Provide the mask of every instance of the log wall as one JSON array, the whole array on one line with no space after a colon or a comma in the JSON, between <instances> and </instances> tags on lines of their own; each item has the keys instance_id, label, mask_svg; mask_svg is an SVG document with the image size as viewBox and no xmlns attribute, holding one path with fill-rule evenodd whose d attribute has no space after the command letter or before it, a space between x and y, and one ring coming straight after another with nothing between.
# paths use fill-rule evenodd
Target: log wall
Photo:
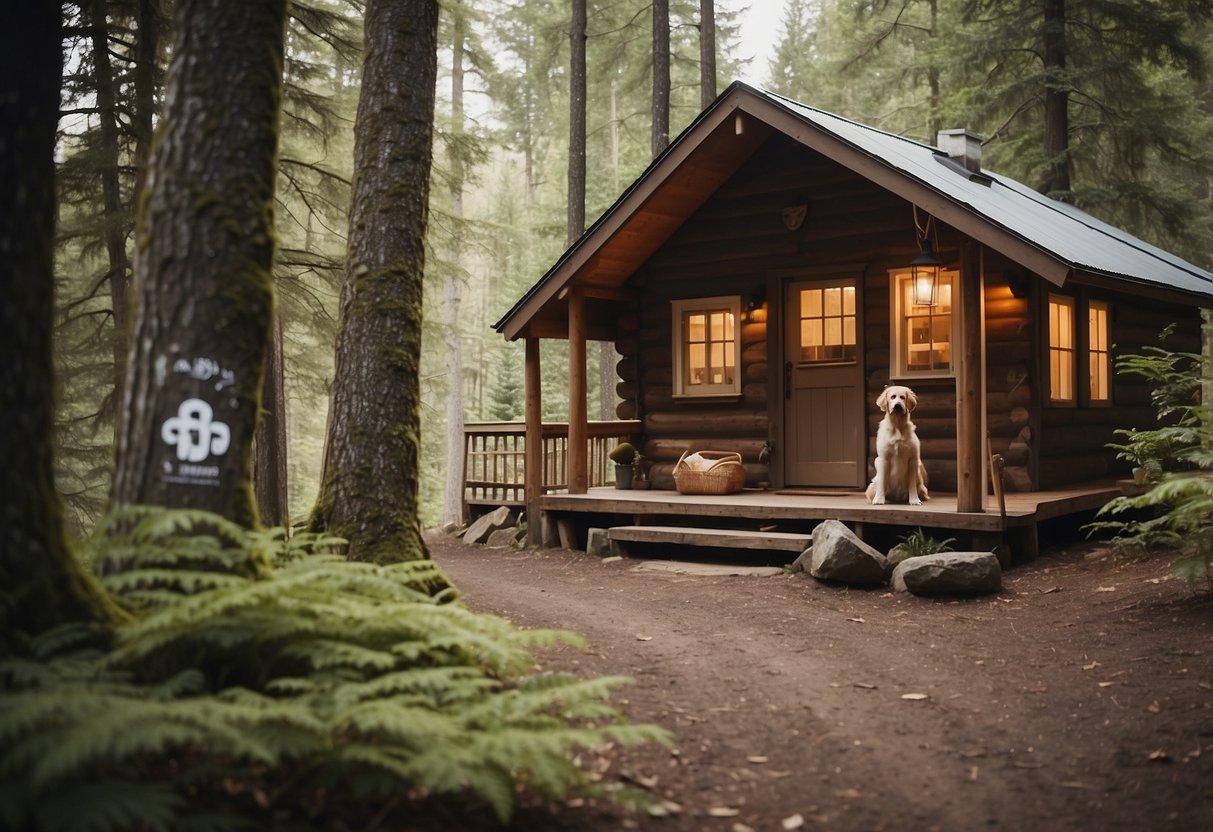
<instances>
[{"instance_id":1,"label":"log wall","mask_svg":"<svg viewBox=\"0 0 1213 832\"><path fill-rule=\"evenodd\" d=\"M1139 376L1115 373L1116 356L1140 353L1146 345L1162 346L1170 350L1200 352L1200 321L1196 307L1178 307L1149 302L1137 297L1109 293L1080 287L1057 292L1077 298L1076 314L1085 314L1087 300L1105 300L1110 306L1110 341L1112 345L1113 371L1111 378L1112 406L1051 406L1042 401L1040 411L1038 488L1045 489L1083 480L1129 475L1129 465L1106 446L1121 439L1113 433L1117 429L1157 427L1156 412L1150 401L1151 385ZM1177 324L1175 333L1163 343L1159 341L1159 333L1170 324Z\"/></svg>"},{"instance_id":2,"label":"log wall","mask_svg":"<svg viewBox=\"0 0 1213 832\"><path fill-rule=\"evenodd\" d=\"M644 450L656 488L673 488L672 467L684 450L712 449L741 452L749 486L772 481L771 465L758 461L765 443L772 442L779 455L782 400L777 400L782 355L768 356L768 326L777 331L781 298L771 296L756 318L742 322L742 396L704 401L673 398L671 300L738 294L743 303L755 293L776 293L782 280L813 274L860 275L869 477L873 471L876 429L881 415L873 402L890 379L890 296L888 270L903 267L917 254L910 204L782 136L775 137L688 220L633 278L636 305L620 306L617 326L619 417L644 421ZM1024 270L987 249L984 253L986 360L986 421L993 451L1004 457L1004 483L1009 491L1046 488L1116 472L1118 463L1105 447L1115 428L1154 424L1147 387L1133 378L1114 377L1112 408L1051 408L1040 401L1044 345L1043 281L1031 275L1027 298L1013 297L1009 274ZM956 398L954 378L910 380L920 400L914 416L932 491L956 491ZM1175 320L1174 310L1106 294L1093 296L1111 302L1111 337L1117 355L1154 341L1163 325ZM962 237L946 226L939 225L939 255L957 268ZM807 217L799 231L787 231L780 218L783 206L808 203ZM1183 339L1172 342L1175 349L1198 349L1195 310L1189 310Z\"/></svg>"}]
</instances>

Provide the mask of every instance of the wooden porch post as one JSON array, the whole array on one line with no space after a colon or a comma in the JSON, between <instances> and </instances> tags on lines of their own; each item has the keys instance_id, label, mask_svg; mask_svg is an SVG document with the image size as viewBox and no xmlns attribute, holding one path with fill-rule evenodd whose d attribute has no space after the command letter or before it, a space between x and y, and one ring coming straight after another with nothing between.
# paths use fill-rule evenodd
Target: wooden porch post
<instances>
[{"instance_id":1,"label":"wooden porch post","mask_svg":"<svg viewBox=\"0 0 1213 832\"><path fill-rule=\"evenodd\" d=\"M584 288L574 286L569 288L568 299L569 377L567 484L569 494L585 494L588 490L588 454L586 354L587 344L587 327Z\"/></svg>"},{"instance_id":2,"label":"wooden porch post","mask_svg":"<svg viewBox=\"0 0 1213 832\"><path fill-rule=\"evenodd\" d=\"M983 405L984 375L982 341L982 297L984 290L981 249L977 243L966 242L961 249L961 331L958 370L956 379L957 395L957 510L963 512L984 512L983 468L984 462L982 409Z\"/></svg>"},{"instance_id":3,"label":"wooden porch post","mask_svg":"<svg viewBox=\"0 0 1213 832\"><path fill-rule=\"evenodd\" d=\"M544 454L542 430L542 402L540 348L538 337L526 337L525 344L524 393L525 397L525 456L524 499L527 515L527 545L537 546L542 544L541 526L538 508L538 498L543 494L544 466Z\"/></svg>"}]
</instances>

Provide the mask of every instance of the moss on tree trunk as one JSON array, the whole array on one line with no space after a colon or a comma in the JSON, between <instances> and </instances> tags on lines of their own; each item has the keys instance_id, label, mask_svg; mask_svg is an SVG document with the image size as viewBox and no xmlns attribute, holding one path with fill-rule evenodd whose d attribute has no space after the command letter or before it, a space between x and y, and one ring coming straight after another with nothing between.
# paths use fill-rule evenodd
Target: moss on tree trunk
<instances>
[{"instance_id":1,"label":"moss on tree trunk","mask_svg":"<svg viewBox=\"0 0 1213 832\"><path fill-rule=\"evenodd\" d=\"M419 385L424 257L435 94L438 4L433 0L369 0L365 16L365 61L355 131L355 174L334 381L321 493L313 512L312 525L349 539L351 558L382 563L428 557L418 519Z\"/></svg>"},{"instance_id":2,"label":"moss on tree trunk","mask_svg":"<svg viewBox=\"0 0 1213 832\"><path fill-rule=\"evenodd\" d=\"M251 487L252 439L259 409L263 367L272 312L273 205L277 130L282 77L285 0L182 0L176 13L178 38L168 76L161 126L152 154L137 235L132 342L121 406L116 468L111 497L113 505L145 504L210 510L247 527L257 522Z\"/></svg>"},{"instance_id":3,"label":"moss on tree trunk","mask_svg":"<svg viewBox=\"0 0 1213 832\"><path fill-rule=\"evenodd\" d=\"M35 634L66 621L94 621L106 628L122 616L109 597L76 562L65 540L60 499L55 489L52 470L52 412L54 385L51 347L53 315L54 155L62 63L58 4L24 3L5 18L19 36L0 56L0 206L0 333L0 409L7 423L0 435L0 476L3 480L0 507L0 656L22 652L23 633Z\"/></svg>"}]
</instances>

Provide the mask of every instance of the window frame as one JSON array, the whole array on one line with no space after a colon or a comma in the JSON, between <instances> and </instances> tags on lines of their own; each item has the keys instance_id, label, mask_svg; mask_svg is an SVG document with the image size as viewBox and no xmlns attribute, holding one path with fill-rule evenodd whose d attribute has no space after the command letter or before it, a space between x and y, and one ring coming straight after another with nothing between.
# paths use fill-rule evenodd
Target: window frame
<instances>
[{"instance_id":1,"label":"window frame","mask_svg":"<svg viewBox=\"0 0 1213 832\"><path fill-rule=\"evenodd\" d=\"M1044 328L1045 342L1045 350L1044 359L1048 389L1047 405L1054 407L1076 407L1078 403L1078 394L1081 384L1078 372L1080 364L1079 347L1083 340L1076 328L1078 320L1077 312L1079 304L1076 297L1051 292L1047 292L1045 299L1045 324ZM1057 379L1054 374L1054 351L1066 352L1067 348L1060 346L1054 346L1054 322L1052 308L1054 304L1069 309L1070 336L1071 341L1068 351L1070 358L1069 376L1070 394L1067 398L1057 395Z\"/></svg>"},{"instance_id":2,"label":"window frame","mask_svg":"<svg viewBox=\"0 0 1213 832\"><path fill-rule=\"evenodd\" d=\"M860 336L860 298L858 281L850 277L824 281L814 281L811 285L803 283L798 292L813 291L822 292L821 315L806 317L799 298L788 301L794 306L790 311L789 326L793 321L801 326L806 319L820 321L822 325L821 336L823 343L816 346L822 349L829 347L842 347L843 355L809 359L803 357L804 344L803 331L791 333L802 352L791 360L799 367L826 367L856 364L859 360ZM841 290L839 311L837 315L826 314L826 292L833 289ZM825 344L827 327L830 320L838 320L840 344ZM847 314L845 296L848 288L851 292L852 311ZM848 343L846 336L848 319L850 319L852 340ZM850 355L845 355L846 347L850 347Z\"/></svg>"},{"instance_id":3,"label":"window frame","mask_svg":"<svg viewBox=\"0 0 1213 832\"><path fill-rule=\"evenodd\" d=\"M739 397L742 391L741 382L741 330L743 323L741 315L741 295L725 295L712 297L671 300L672 346L673 360L672 396L678 400L730 397ZM732 383L691 385L687 377L689 360L688 354L689 342L685 327L688 313L707 312L726 311L734 317L732 351L734 372Z\"/></svg>"},{"instance_id":4,"label":"window frame","mask_svg":"<svg viewBox=\"0 0 1213 832\"><path fill-rule=\"evenodd\" d=\"M890 378L913 379L942 379L955 378L957 371L957 352L960 333L961 285L959 268L947 266L941 268L940 276L949 278L951 282L950 322L949 333L951 351L948 369L933 368L921 370L908 369L908 355L902 352L902 339L906 321L906 313L902 304L903 293L901 289L903 282L912 280L912 273L909 266L888 269L890 293Z\"/></svg>"},{"instance_id":5,"label":"window frame","mask_svg":"<svg viewBox=\"0 0 1213 832\"><path fill-rule=\"evenodd\" d=\"M1112 360L1111 321L1111 302L1101 299L1088 299L1085 304L1087 313L1085 320L1086 324L1083 341L1086 353L1083 365L1086 375L1083 387L1087 405L1093 407L1112 407L1112 383L1114 376ZM1094 394L1091 362L1097 355L1101 355L1107 382L1106 396L1097 399ZM1103 330L1104 344L1103 349L1096 349L1093 345L1091 326L1091 312L1096 309L1103 309Z\"/></svg>"}]
</instances>

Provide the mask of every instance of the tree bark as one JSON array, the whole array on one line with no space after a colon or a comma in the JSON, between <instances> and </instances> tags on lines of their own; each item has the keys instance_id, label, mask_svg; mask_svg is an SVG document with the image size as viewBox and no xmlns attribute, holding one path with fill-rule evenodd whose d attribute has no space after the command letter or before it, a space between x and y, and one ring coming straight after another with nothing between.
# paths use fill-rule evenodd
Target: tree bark
<instances>
[{"instance_id":1,"label":"tree bark","mask_svg":"<svg viewBox=\"0 0 1213 832\"><path fill-rule=\"evenodd\" d=\"M115 88L110 57L107 0L91 0L88 10L100 138L99 158L104 224L103 236L107 257L107 278L109 282L114 332L113 342L114 380L115 396L108 400L108 409L112 409L120 397L125 365L130 265L126 250L128 223L122 199L119 171L120 151Z\"/></svg>"},{"instance_id":2,"label":"tree bark","mask_svg":"<svg viewBox=\"0 0 1213 832\"><path fill-rule=\"evenodd\" d=\"M281 317L275 316L266 359L262 397L262 410L255 434L254 487L259 518L264 526L290 528L288 490L288 446L284 374L283 333Z\"/></svg>"},{"instance_id":3,"label":"tree bark","mask_svg":"<svg viewBox=\"0 0 1213 832\"><path fill-rule=\"evenodd\" d=\"M443 287L443 322L446 335L448 392L446 414L446 465L443 507L443 523L463 523L463 440L464 418L462 343L459 316L461 303L462 253L458 236L451 251L454 269ZM464 73L463 62L467 24L466 11L458 0L451 3L453 19L450 128L453 139L450 157L451 173L450 188L451 210L455 224L463 219L464 163L460 154L459 139L464 134Z\"/></svg>"},{"instance_id":4,"label":"tree bark","mask_svg":"<svg viewBox=\"0 0 1213 832\"><path fill-rule=\"evenodd\" d=\"M651 145L652 155L655 159L669 144L670 67L669 45L670 41L669 0L654 0L652 8L652 106Z\"/></svg>"},{"instance_id":5,"label":"tree bark","mask_svg":"<svg viewBox=\"0 0 1213 832\"><path fill-rule=\"evenodd\" d=\"M135 90L135 111L132 118L135 138L135 163L137 174L133 204L140 205L153 140L155 105L155 95L157 90L160 35L163 24L158 0L139 0L133 82Z\"/></svg>"},{"instance_id":6,"label":"tree bark","mask_svg":"<svg viewBox=\"0 0 1213 832\"><path fill-rule=\"evenodd\" d=\"M75 562L65 539L61 503L54 485L52 458L53 361L51 349L53 322L53 266L55 207L54 158L62 66L60 8L53 3L21 3L4 15L12 31L21 33L0 55L0 231L0 286L0 356L0 411L6 415L6 429L0 432L0 490L0 657L23 653L23 633L36 634L66 621L94 621L107 626L120 616L107 596Z\"/></svg>"},{"instance_id":7,"label":"tree bark","mask_svg":"<svg viewBox=\"0 0 1213 832\"><path fill-rule=\"evenodd\" d=\"M716 33L714 7L714 0L700 0L700 77L701 109L707 109L714 101L717 95L716 60Z\"/></svg>"},{"instance_id":8,"label":"tree bark","mask_svg":"<svg viewBox=\"0 0 1213 832\"><path fill-rule=\"evenodd\" d=\"M114 506L145 504L210 510L247 527L257 522L251 480L253 436L259 409L263 367L272 316L273 207L277 129L282 80L285 0L182 0L177 10L175 55L169 70L161 129L150 162L143 211L137 228L135 311L119 429L115 477L110 498Z\"/></svg>"},{"instance_id":9,"label":"tree bark","mask_svg":"<svg viewBox=\"0 0 1213 832\"><path fill-rule=\"evenodd\" d=\"M1068 105L1070 85L1066 70L1067 58L1065 0L1045 0L1043 40L1045 85L1044 96L1044 148L1046 169L1040 191L1046 195L1066 201L1072 201L1069 152Z\"/></svg>"},{"instance_id":10,"label":"tree bark","mask_svg":"<svg viewBox=\"0 0 1213 832\"><path fill-rule=\"evenodd\" d=\"M570 245L581 236L585 229L586 153L586 84L586 36L587 21L586 0L572 0L571 20L569 33L570 45L570 98L568 176L567 241Z\"/></svg>"},{"instance_id":11,"label":"tree bark","mask_svg":"<svg viewBox=\"0 0 1213 832\"><path fill-rule=\"evenodd\" d=\"M355 125L354 162L355 176L334 383L321 493L313 513L312 525L349 539L351 559L387 562L428 557L418 519L419 382L424 254L435 96L438 0L369 0L365 15L366 44L361 95Z\"/></svg>"}]
</instances>

